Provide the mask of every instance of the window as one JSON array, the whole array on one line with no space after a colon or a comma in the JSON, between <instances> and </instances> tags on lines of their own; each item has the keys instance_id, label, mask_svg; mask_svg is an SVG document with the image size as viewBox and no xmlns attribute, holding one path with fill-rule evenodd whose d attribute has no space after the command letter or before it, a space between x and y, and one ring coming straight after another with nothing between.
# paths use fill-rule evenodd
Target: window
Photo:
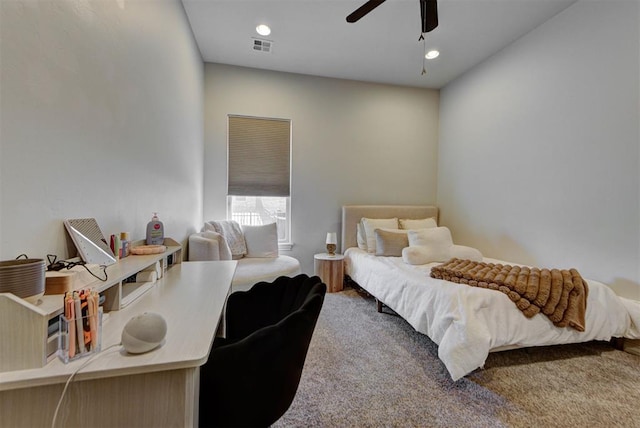
<instances>
[{"instance_id":1,"label":"window","mask_svg":"<svg viewBox=\"0 0 640 428\"><path fill-rule=\"evenodd\" d=\"M258 225L276 222L277 226L279 243L289 243L289 218L287 214L289 210L289 197L259 197L229 196L227 211L230 214L227 216L243 225Z\"/></svg>"},{"instance_id":2,"label":"window","mask_svg":"<svg viewBox=\"0 0 640 428\"><path fill-rule=\"evenodd\" d=\"M228 168L227 217L246 225L257 225L277 222L279 244L287 244L291 243L290 234L290 174L291 124L290 120L237 116L229 115L228 120Z\"/></svg>"}]
</instances>

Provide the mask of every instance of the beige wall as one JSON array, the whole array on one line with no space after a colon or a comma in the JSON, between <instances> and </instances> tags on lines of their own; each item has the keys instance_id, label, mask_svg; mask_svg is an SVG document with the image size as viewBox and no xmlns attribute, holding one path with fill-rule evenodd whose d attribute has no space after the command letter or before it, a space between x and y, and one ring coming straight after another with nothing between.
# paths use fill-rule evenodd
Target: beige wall
<instances>
[{"instance_id":1,"label":"beige wall","mask_svg":"<svg viewBox=\"0 0 640 428\"><path fill-rule=\"evenodd\" d=\"M159 212L167 235L181 241L202 222L203 87L203 65L180 0L139 1L135 0L79 1L1 1L0 161L0 255L2 259L14 258L21 253L43 258L49 253L65 257L67 252L63 220L67 218L95 217L105 235L128 230L134 239L144 238L146 225L154 211Z\"/></svg>"},{"instance_id":2,"label":"beige wall","mask_svg":"<svg viewBox=\"0 0 640 428\"><path fill-rule=\"evenodd\" d=\"M226 114L235 114L292 119L292 237L294 244L291 254L300 260L305 273L313 273L313 254L325 251L324 242L327 231L340 231L341 206L345 204L392 203L435 203L437 167L438 111L438 92L433 90L398 87L266 71L216 64L205 64L205 111L204 220L224 218L226 213Z\"/></svg>"},{"instance_id":3,"label":"beige wall","mask_svg":"<svg viewBox=\"0 0 640 428\"><path fill-rule=\"evenodd\" d=\"M452 229L454 241L480 248L487 256L549 267L575 267L585 276L610 284L619 294L640 300L640 133L639 129L640 105L640 3L632 0L599 1L581 0L451 84L441 91L438 203L442 209L441 220Z\"/></svg>"}]
</instances>

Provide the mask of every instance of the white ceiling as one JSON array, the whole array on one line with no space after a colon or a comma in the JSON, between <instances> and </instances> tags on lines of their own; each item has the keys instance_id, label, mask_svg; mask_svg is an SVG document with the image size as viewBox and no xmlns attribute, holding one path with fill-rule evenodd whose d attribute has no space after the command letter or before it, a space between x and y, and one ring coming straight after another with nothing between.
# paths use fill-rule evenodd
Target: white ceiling
<instances>
[{"instance_id":1,"label":"white ceiling","mask_svg":"<svg viewBox=\"0 0 640 428\"><path fill-rule=\"evenodd\" d=\"M182 0L204 61L312 75L427 88L441 88L454 79L566 8L576 0L438 0L439 26L426 35L426 47L440 49L440 57L426 62L427 75L422 75L424 43L418 41L421 26L419 0L388 0L356 23L347 23L345 17L367 0ZM272 53L253 51L253 37L273 41ZM260 23L268 24L273 32L267 37L259 36L254 29Z\"/></svg>"}]
</instances>

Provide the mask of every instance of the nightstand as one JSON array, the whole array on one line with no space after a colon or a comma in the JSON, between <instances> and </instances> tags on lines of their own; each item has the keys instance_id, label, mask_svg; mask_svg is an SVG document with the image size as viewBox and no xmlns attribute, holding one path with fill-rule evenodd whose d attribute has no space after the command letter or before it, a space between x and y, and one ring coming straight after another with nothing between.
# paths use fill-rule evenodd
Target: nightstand
<instances>
[{"instance_id":1,"label":"nightstand","mask_svg":"<svg viewBox=\"0 0 640 428\"><path fill-rule=\"evenodd\" d=\"M344 255L340 254L330 255L327 253L314 254L314 267L315 275L319 276L327 286L327 292L335 292L342 291L344 278Z\"/></svg>"}]
</instances>

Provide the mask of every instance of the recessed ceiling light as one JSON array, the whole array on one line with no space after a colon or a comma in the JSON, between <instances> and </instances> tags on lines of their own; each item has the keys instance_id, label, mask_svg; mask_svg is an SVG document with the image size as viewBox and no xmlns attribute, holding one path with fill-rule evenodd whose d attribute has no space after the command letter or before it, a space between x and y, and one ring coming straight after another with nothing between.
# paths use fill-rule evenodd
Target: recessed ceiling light
<instances>
[{"instance_id":1,"label":"recessed ceiling light","mask_svg":"<svg viewBox=\"0 0 640 428\"><path fill-rule=\"evenodd\" d=\"M437 58L440 54L440 52L436 50L430 50L425 54L425 58L428 59L432 59Z\"/></svg>"},{"instance_id":2,"label":"recessed ceiling light","mask_svg":"<svg viewBox=\"0 0 640 428\"><path fill-rule=\"evenodd\" d=\"M256 27L257 34L264 36L268 36L271 32L271 31L270 27L264 24L261 24Z\"/></svg>"}]
</instances>

